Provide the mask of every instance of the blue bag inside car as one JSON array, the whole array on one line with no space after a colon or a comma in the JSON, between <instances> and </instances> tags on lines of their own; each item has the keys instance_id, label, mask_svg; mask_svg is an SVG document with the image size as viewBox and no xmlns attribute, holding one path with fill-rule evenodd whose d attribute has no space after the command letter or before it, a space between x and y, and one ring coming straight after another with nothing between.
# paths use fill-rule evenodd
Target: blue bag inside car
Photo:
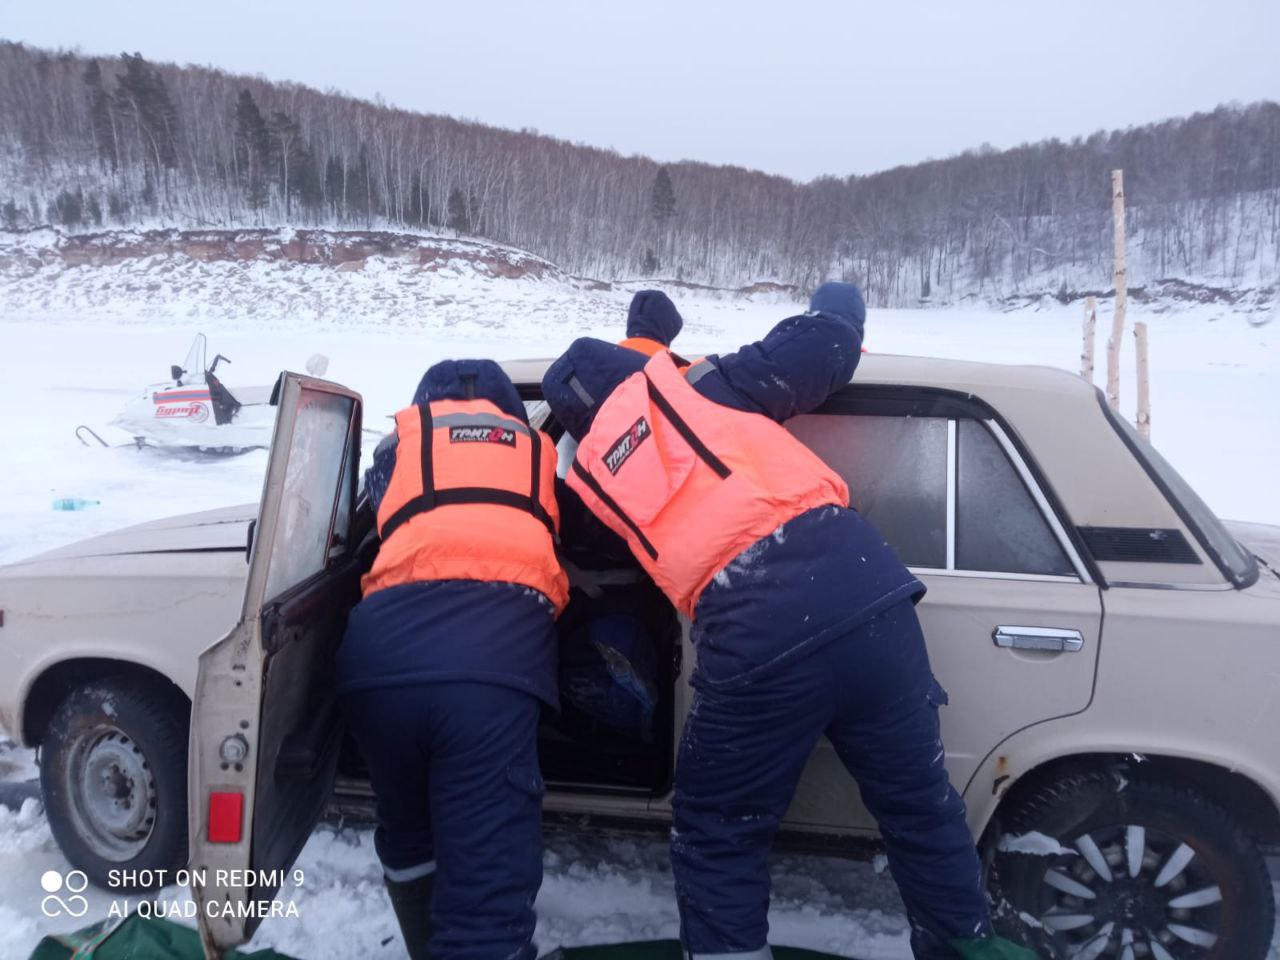
<instances>
[{"instance_id":1,"label":"blue bag inside car","mask_svg":"<svg viewBox=\"0 0 1280 960\"><path fill-rule=\"evenodd\" d=\"M594 618L568 634L560 644L559 685L562 704L601 723L615 732L648 741L653 737L653 721L658 692L657 664L653 643L641 621L627 614L615 613Z\"/></svg>"}]
</instances>

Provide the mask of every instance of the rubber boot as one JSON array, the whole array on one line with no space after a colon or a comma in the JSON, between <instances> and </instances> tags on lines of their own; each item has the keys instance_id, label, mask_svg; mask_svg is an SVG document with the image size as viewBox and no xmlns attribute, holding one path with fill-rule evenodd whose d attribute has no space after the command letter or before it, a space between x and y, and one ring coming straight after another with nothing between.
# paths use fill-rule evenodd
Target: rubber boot
<instances>
[{"instance_id":1,"label":"rubber boot","mask_svg":"<svg viewBox=\"0 0 1280 960\"><path fill-rule=\"evenodd\" d=\"M434 873L409 881L399 882L384 878L385 884L410 960L429 960L428 944L432 935L431 904Z\"/></svg>"}]
</instances>

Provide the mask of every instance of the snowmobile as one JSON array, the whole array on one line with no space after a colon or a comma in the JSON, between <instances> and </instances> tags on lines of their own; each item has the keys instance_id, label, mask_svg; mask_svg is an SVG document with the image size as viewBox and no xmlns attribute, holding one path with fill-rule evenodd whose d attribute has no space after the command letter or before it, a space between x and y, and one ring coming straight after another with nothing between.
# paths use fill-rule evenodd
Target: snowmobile
<instances>
[{"instance_id":1,"label":"snowmobile","mask_svg":"<svg viewBox=\"0 0 1280 960\"><path fill-rule=\"evenodd\" d=\"M109 423L127 433L138 447L163 447L194 448L204 452L234 453L269 447L276 411L270 403L272 385L228 388L216 373L220 364L230 364L232 360L218 353L209 366L205 365L207 342L205 334L196 335L183 364L170 366L170 380L149 385ZM307 369L312 376L322 376L328 364L327 358L317 353L308 360ZM105 442L86 426L75 431L82 442L88 443L84 436L86 431L105 446Z\"/></svg>"}]
</instances>

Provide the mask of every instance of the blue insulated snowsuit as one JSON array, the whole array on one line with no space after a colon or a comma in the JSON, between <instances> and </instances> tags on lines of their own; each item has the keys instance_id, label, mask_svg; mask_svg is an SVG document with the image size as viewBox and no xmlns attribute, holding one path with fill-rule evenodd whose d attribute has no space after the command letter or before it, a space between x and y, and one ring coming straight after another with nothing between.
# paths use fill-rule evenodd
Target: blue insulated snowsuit
<instances>
[{"instance_id":1,"label":"blue insulated snowsuit","mask_svg":"<svg viewBox=\"0 0 1280 960\"><path fill-rule=\"evenodd\" d=\"M925 591L874 527L856 511L829 505L803 513L735 558L704 591L696 607L693 634L698 660L692 680L696 692L678 753L671 852L685 948L694 958L721 954L764 955L767 950L768 851L818 737L828 736L881 827L893 872L911 920L917 958L955 957L949 939L985 935L989 924L976 851L965 821L963 802L947 779L937 713L947 696L933 677L913 604ZM694 389L711 400L780 421L814 409L850 379L860 356L865 309L856 287L827 283L814 294L809 313L783 320L761 341L710 360L714 368L694 381ZM542 387L556 417L580 439L602 401L623 379L642 367L645 359L596 340L578 340L548 371Z\"/></svg>"},{"instance_id":2,"label":"blue insulated snowsuit","mask_svg":"<svg viewBox=\"0 0 1280 960\"><path fill-rule=\"evenodd\" d=\"M339 691L351 730L367 763L377 802L378 824L374 842L387 878L402 883L434 872L430 953L435 960L533 960L534 903L542 878L541 798L543 791L535 740L541 702L557 706L554 608L545 595L517 584L455 580L407 584L377 591L354 607L338 657ZM413 402L476 397L490 400L510 416L526 420L523 404L506 374L492 361L448 361L429 368ZM396 457L395 435L380 444L364 484L376 510L388 486Z\"/></svg>"}]
</instances>

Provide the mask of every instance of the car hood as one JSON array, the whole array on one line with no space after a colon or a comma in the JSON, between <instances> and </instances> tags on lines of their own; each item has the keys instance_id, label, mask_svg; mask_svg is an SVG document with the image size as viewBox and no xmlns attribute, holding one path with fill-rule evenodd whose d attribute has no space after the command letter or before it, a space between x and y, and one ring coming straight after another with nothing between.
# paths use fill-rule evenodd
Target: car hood
<instances>
[{"instance_id":1,"label":"car hood","mask_svg":"<svg viewBox=\"0 0 1280 960\"><path fill-rule=\"evenodd\" d=\"M257 516L257 504L247 504L166 518L125 528L81 541L19 561L10 567L50 561L140 554L244 551L247 545L248 525Z\"/></svg>"},{"instance_id":2,"label":"car hood","mask_svg":"<svg viewBox=\"0 0 1280 960\"><path fill-rule=\"evenodd\" d=\"M1276 576L1280 577L1280 526L1236 521L1223 521L1225 527L1238 543L1253 555Z\"/></svg>"}]
</instances>

